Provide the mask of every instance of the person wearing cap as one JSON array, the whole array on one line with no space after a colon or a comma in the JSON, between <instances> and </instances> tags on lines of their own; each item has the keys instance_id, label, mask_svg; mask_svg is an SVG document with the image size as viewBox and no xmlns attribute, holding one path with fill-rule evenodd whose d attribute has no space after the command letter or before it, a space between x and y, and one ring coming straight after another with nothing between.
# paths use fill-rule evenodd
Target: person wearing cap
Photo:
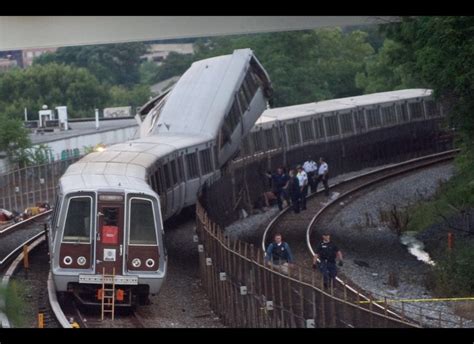
<instances>
[{"instance_id":1,"label":"person wearing cap","mask_svg":"<svg viewBox=\"0 0 474 344\"><path fill-rule=\"evenodd\" d=\"M300 200L301 210L306 210L306 199L308 188L308 177L301 165L298 165L297 168L298 174L297 172L297 177L299 182L300 190Z\"/></svg>"},{"instance_id":2,"label":"person wearing cap","mask_svg":"<svg viewBox=\"0 0 474 344\"><path fill-rule=\"evenodd\" d=\"M323 277L324 286L326 289L329 285L329 281L333 285L335 279L337 275L337 271L336 260L340 261L339 262L339 266L343 266L343 259L342 254L338 247L330 240L330 235L328 232L324 232L322 236L322 240L316 247L315 251L315 255L313 258L313 268L317 268L319 263L319 269Z\"/></svg>"},{"instance_id":3,"label":"person wearing cap","mask_svg":"<svg viewBox=\"0 0 474 344\"><path fill-rule=\"evenodd\" d=\"M323 184L325 189L325 195L329 197L329 192L328 179L329 175L328 174L328 165L325 161L323 157L322 156L319 160L318 177L315 184L315 191L317 191L317 188L320 181L324 183Z\"/></svg>"}]
</instances>

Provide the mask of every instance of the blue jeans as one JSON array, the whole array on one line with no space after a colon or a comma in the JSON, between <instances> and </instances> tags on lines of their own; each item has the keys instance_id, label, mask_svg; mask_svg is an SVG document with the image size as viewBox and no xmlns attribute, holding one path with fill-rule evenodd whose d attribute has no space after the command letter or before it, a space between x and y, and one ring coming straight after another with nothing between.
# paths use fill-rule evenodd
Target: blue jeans
<instances>
[{"instance_id":1,"label":"blue jeans","mask_svg":"<svg viewBox=\"0 0 474 344\"><path fill-rule=\"evenodd\" d=\"M323 276L324 284L327 288L329 280L334 280L337 275L337 267L335 262L329 262L326 260L321 260L320 264L319 265L320 272L321 272Z\"/></svg>"}]
</instances>

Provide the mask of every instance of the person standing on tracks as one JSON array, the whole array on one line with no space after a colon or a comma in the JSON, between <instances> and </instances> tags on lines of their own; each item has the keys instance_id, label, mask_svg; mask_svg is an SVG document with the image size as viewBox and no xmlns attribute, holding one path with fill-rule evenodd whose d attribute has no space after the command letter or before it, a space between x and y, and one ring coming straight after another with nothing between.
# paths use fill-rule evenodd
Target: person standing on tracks
<instances>
[{"instance_id":1,"label":"person standing on tracks","mask_svg":"<svg viewBox=\"0 0 474 344\"><path fill-rule=\"evenodd\" d=\"M282 202L282 197L286 199L287 199L286 190L288 186L289 176L285 174L283 168L279 167L276 173L271 174L267 172L267 176L272 179L272 189L277 199L277 201L278 207L280 211L283 209Z\"/></svg>"},{"instance_id":2,"label":"person standing on tracks","mask_svg":"<svg viewBox=\"0 0 474 344\"><path fill-rule=\"evenodd\" d=\"M307 175L308 179L308 184L310 189L310 193L312 193L316 191L315 185L315 181L316 175L318 168L317 163L313 160L312 159L311 155L308 155L308 160L304 162L303 167L303 168Z\"/></svg>"},{"instance_id":3,"label":"person standing on tracks","mask_svg":"<svg viewBox=\"0 0 474 344\"><path fill-rule=\"evenodd\" d=\"M279 270L286 274L288 273L288 269L293 263L293 256L290 248L288 244L282 240L282 236L279 232L274 235L274 241L268 247L265 254L265 260L266 264Z\"/></svg>"},{"instance_id":4,"label":"person standing on tracks","mask_svg":"<svg viewBox=\"0 0 474 344\"><path fill-rule=\"evenodd\" d=\"M306 199L308 188L308 177L301 165L298 165L297 168L298 174L297 172L297 177L299 182L300 190L300 198L301 210L306 210Z\"/></svg>"},{"instance_id":5,"label":"person standing on tracks","mask_svg":"<svg viewBox=\"0 0 474 344\"><path fill-rule=\"evenodd\" d=\"M329 173L328 165L325 161L324 158L321 157L319 160L318 177L315 184L315 191L317 191L317 189L319 182L322 182L324 186L325 190L325 195L329 197L329 193L328 178L329 178L328 171Z\"/></svg>"},{"instance_id":6,"label":"person standing on tracks","mask_svg":"<svg viewBox=\"0 0 474 344\"><path fill-rule=\"evenodd\" d=\"M343 266L343 259L342 254L338 247L330 240L330 234L326 232L322 236L322 241L316 246L315 255L313 258L313 268L317 268L319 263L319 269L323 276L324 287L328 288L330 282L333 284L337 274L336 258L339 262L339 266Z\"/></svg>"},{"instance_id":7,"label":"person standing on tracks","mask_svg":"<svg viewBox=\"0 0 474 344\"><path fill-rule=\"evenodd\" d=\"M294 169L292 169L289 173L290 178L288 184L288 189L289 195L291 199L293 210L297 215L300 211L300 205L301 193L299 180Z\"/></svg>"}]
</instances>

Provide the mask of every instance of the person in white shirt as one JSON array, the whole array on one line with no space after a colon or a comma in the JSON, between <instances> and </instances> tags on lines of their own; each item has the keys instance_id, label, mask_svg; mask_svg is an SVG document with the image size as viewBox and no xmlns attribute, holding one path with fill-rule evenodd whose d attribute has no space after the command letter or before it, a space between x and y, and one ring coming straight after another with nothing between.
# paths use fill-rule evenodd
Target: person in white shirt
<instances>
[{"instance_id":1,"label":"person in white shirt","mask_svg":"<svg viewBox=\"0 0 474 344\"><path fill-rule=\"evenodd\" d=\"M300 198L301 210L306 210L306 199L308 188L308 177L301 165L298 165L297 168L298 174L297 172L297 177L299 182L300 190Z\"/></svg>"},{"instance_id":2,"label":"person in white shirt","mask_svg":"<svg viewBox=\"0 0 474 344\"><path fill-rule=\"evenodd\" d=\"M321 157L319 160L318 177L317 181L316 179L315 191L317 191L317 188L320 181L322 181L325 189L325 195L329 197L328 174L328 165L325 161L324 158Z\"/></svg>"},{"instance_id":3,"label":"person in white shirt","mask_svg":"<svg viewBox=\"0 0 474 344\"><path fill-rule=\"evenodd\" d=\"M318 168L317 163L313 160L312 159L310 154L307 161L303 164L303 168L307 175L308 179L308 184L310 189L310 193L312 193L316 191L315 184L316 175Z\"/></svg>"}]
</instances>

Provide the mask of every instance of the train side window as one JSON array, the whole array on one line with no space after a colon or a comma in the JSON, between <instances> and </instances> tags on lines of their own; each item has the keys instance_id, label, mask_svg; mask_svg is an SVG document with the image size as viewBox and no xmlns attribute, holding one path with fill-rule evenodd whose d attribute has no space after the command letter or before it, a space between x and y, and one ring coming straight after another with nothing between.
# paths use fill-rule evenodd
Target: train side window
<instances>
[{"instance_id":1,"label":"train side window","mask_svg":"<svg viewBox=\"0 0 474 344\"><path fill-rule=\"evenodd\" d=\"M253 93L251 87L249 84L249 80L247 76L249 75L248 72L244 79L241 87L243 91L246 98L248 104L250 104L251 100L253 99L254 93L254 91Z\"/></svg>"},{"instance_id":2,"label":"train side window","mask_svg":"<svg viewBox=\"0 0 474 344\"><path fill-rule=\"evenodd\" d=\"M246 94L243 89L243 85L242 85L238 92L238 97L240 104L242 113L245 113L249 107L250 99L248 99Z\"/></svg>"},{"instance_id":3,"label":"train side window","mask_svg":"<svg viewBox=\"0 0 474 344\"><path fill-rule=\"evenodd\" d=\"M311 120L308 120L300 122L301 129L303 142L305 142L313 140L314 136L313 131L312 122Z\"/></svg>"},{"instance_id":4,"label":"train side window","mask_svg":"<svg viewBox=\"0 0 474 344\"><path fill-rule=\"evenodd\" d=\"M195 152L196 153L191 153L186 155L186 162L188 175L188 179L192 179L198 177L199 175L199 171L197 159L197 153Z\"/></svg>"},{"instance_id":5,"label":"train side window","mask_svg":"<svg viewBox=\"0 0 474 344\"><path fill-rule=\"evenodd\" d=\"M129 223L129 243L133 245L157 245L155 217L152 202L149 200L138 198L131 198L129 205L130 210Z\"/></svg>"},{"instance_id":6,"label":"train side window","mask_svg":"<svg viewBox=\"0 0 474 344\"><path fill-rule=\"evenodd\" d=\"M200 152L200 159L202 171L202 175L208 174L208 173L212 172L213 168L212 166L211 155L210 149L209 148L201 151Z\"/></svg>"},{"instance_id":7,"label":"train side window","mask_svg":"<svg viewBox=\"0 0 474 344\"><path fill-rule=\"evenodd\" d=\"M269 129L264 130L265 139L266 141L266 145L267 149L271 149L275 148L275 145L273 133L273 128Z\"/></svg>"},{"instance_id":8,"label":"train side window","mask_svg":"<svg viewBox=\"0 0 474 344\"><path fill-rule=\"evenodd\" d=\"M365 130L365 125L364 110L362 109L360 109L355 112L355 120L358 131L363 130Z\"/></svg>"},{"instance_id":9,"label":"train side window","mask_svg":"<svg viewBox=\"0 0 474 344\"><path fill-rule=\"evenodd\" d=\"M170 164L171 170L171 174L173 178L174 182L173 185L174 185L181 181L181 180L177 172L176 164L176 160L172 160Z\"/></svg>"},{"instance_id":10,"label":"train side window","mask_svg":"<svg viewBox=\"0 0 474 344\"><path fill-rule=\"evenodd\" d=\"M344 113L340 115L341 131L344 134L353 132L353 128L352 113L348 112L350 113Z\"/></svg>"},{"instance_id":11,"label":"train side window","mask_svg":"<svg viewBox=\"0 0 474 344\"><path fill-rule=\"evenodd\" d=\"M398 107L400 117L400 121L405 122L407 122L409 118L408 119L408 115L407 104L399 104Z\"/></svg>"},{"instance_id":12,"label":"train side window","mask_svg":"<svg viewBox=\"0 0 474 344\"><path fill-rule=\"evenodd\" d=\"M262 137L262 130L258 130L258 131L252 133L252 138L254 146L254 150L255 152L263 150Z\"/></svg>"},{"instance_id":13,"label":"train side window","mask_svg":"<svg viewBox=\"0 0 474 344\"><path fill-rule=\"evenodd\" d=\"M253 98L253 97L257 91L259 86L255 77L254 73L253 73L250 68L247 74L245 78L245 82Z\"/></svg>"},{"instance_id":14,"label":"train side window","mask_svg":"<svg viewBox=\"0 0 474 344\"><path fill-rule=\"evenodd\" d=\"M384 107L380 110L382 110L382 116L384 125L388 125L396 123L396 118L395 111L393 106L387 106L389 107Z\"/></svg>"},{"instance_id":15,"label":"train side window","mask_svg":"<svg viewBox=\"0 0 474 344\"><path fill-rule=\"evenodd\" d=\"M369 109L367 110L367 114L368 128L371 128L382 125L381 124L381 120L378 107L373 109Z\"/></svg>"},{"instance_id":16,"label":"train side window","mask_svg":"<svg viewBox=\"0 0 474 344\"><path fill-rule=\"evenodd\" d=\"M327 131L327 136L334 136L339 134L339 130L337 118L334 114L333 116L324 117Z\"/></svg>"},{"instance_id":17,"label":"train side window","mask_svg":"<svg viewBox=\"0 0 474 344\"><path fill-rule=\"evenodd\" d=\"M177 160L178 164L178 171L179 179L182 181L186 180L185 179L184 171L183 160L183 156L179 156Z\"/></svg>"},{"instance_id":18,"label":"train side window","mask_svg":"<svg viewBox=\"0 0 474 344\"><path fill-rule=\"evenodd\" d=\"M232 105L228 113L225 118L222 130L223 145L230 141L230 138L233 132L239 123L241 114L240 115L240 110L237 103L236 96Z\"/></svg>"},{"instance_id":19,"label":"train side window","mask_svg":"<svg viewBox=\"0 0 474 344\"><path fill-rule=\"evenodd\" d=\"M165 180L165 185L167 190L172 187L172 182L169 169L169 164L165 164L163 167L164 174Z\"/></svg>"},{"instance_id":20,"label":"train side window","mask_svg":"<svg viewBox=\"0 0 474 344\"><path fill-rule=\"evenodd\" d=\"M411 116L412 119L416 119L421 118L423 117L423 113L422 104L419 102L415 102L409 104Z\"/></svg>"},{"instance_id":21,"label":"train side window","mask_svg":"<svg viewBox=\"0 0 474 344\"><path fill-rule=\"evenodd\" d=\"M299 124L298 122L294 122L296 123L287 124L286 129L287 127L288 138L290 146L291 145L299 144L301 141L299 129Z\"/></svg>"},{"instance_id":22,"label":"train side window","mask_svg":"<svg viewBox=\"0 0 474 344\"><path fill-rule=\"evenodd\" d=\"M314 120L316 138L322 138L325 136L324 133L323 119L322 118L318 118Z\"/></svg>"},{"instance_id":23,"label":"train side window","mask_svg":"<svg viewBox=\"0 0 474 344\"><path fill-rule=\"evenodd\" d=\"M85 197L74 197L69 199L66 219L64 227L63 242L81 242L86 243L90 242L90 237L92 225L92 197L89 196Z\"/></svg>"},{"instance_id":24,"label":"train side window","mask_svg":"<svg viewBox=\"0 0 474 344\"><path fill-rule=\"evenodd\" d=\"M163 186L163 180L162 167L158 167L154 175L157 189L158 190L157 193L161 195L165 190L165 188Z\"/></svg>"},{"instance_id":25,"label":"train side window","mask_svg":"<svg viewBox=\"0 0 474 344\"><path fill-rule=\"evenodd\" d=\"M439 107L438 107L436 102L432 100L428 100L425 104L426 104L427 116L431 117L435 117L439 116Z\"/></svg>"}]
</instances>

